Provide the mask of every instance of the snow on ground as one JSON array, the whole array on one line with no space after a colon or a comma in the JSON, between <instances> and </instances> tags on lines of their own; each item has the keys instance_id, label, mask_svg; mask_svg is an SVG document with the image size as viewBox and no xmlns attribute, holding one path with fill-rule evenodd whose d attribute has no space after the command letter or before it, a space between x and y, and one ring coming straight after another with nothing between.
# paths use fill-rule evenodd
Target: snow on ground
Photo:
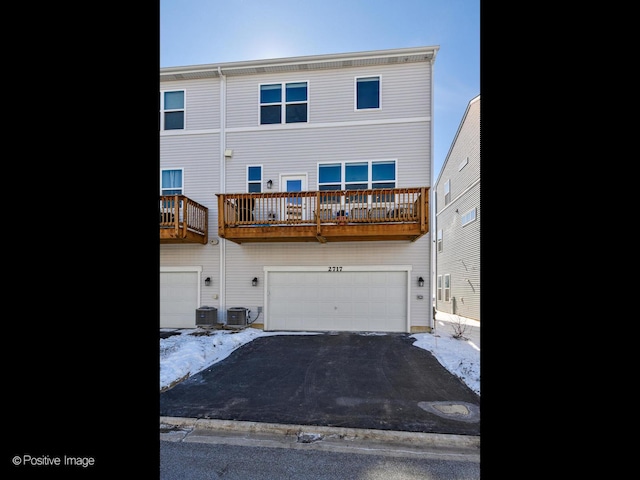
<instances>
[{"instance_id":1,"label":"snow on ground","mask_svg":"<svg viewBox=\"0 0 640 480\"><path fill-rule=\"evenodd\" d=\"M208 330L196 328L181 330L179 334L160 340L160 391L164 390L184 379L226 358L239 347L259 337L277 335L308 335L319 334L315 332L266 332L260 329L248 328L239 331L223 330ZM456 339L444 329L436 329L436 333L424 333L412 334L410 338L415 338L414 346L430 351L446 369L458 377L475 392L480 396L480 349L473 341L462 338ZM161 332L169 332L173 329L161 329Z\"/></svg>"}]
</instances>

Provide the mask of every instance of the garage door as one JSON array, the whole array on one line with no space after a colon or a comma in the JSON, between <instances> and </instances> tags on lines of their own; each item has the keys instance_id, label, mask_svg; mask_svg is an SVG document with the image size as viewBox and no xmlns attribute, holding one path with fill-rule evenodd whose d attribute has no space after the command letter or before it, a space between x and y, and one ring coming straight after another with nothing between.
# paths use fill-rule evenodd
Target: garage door
<instances>
[{"instance_id":1,"label":"garage door","mask_svg":"<svg viewBox=\"0 0 640 480\"><path fill-rule=\"evenodd\" d=\"M361 331L408 332L407 320L408 312L407 271L342 271L267 271L267 320L265 328L269 330L318 331Z\"/></svg>"},{"instance_id":2,"label":"garage door","mask_svg":"<svg viewBox=\"0 0 640 480\"><path fill-rule=\"evenodd\" d=\"M198 280L199 276L198 272L160 272L160 328L196 328L195 321L196 309L199 307L198 302Z\"/></svg>"}]
</instances>

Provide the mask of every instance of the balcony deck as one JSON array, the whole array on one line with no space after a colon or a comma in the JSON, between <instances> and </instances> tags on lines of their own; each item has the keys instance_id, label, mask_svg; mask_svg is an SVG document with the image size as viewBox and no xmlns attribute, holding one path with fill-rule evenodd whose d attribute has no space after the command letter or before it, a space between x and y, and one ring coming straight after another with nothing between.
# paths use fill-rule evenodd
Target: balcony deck
<instances>
[{"instance_id":1,"label":"balcony deck","mask_svg":"<svg viewBox=\"0 0 640 480\"><path fill-rule=\"evenodd\" d=\"M206 244L208 241L208 208L190 199L183 195L160 195L160 244Z\"/></svg>"},{"instance_id":2,"label":"balcony deck","mask_svg":"<svg viewBox=\"0 0 640 480\"><path fill-rule=\"evenodd\" d=\"M375 241L415 241L429 231L429 187L323 191L242 193L236 194L218 194L218 235L237 244L252 242L318 242Z\"/></svg>"}]
</instances>

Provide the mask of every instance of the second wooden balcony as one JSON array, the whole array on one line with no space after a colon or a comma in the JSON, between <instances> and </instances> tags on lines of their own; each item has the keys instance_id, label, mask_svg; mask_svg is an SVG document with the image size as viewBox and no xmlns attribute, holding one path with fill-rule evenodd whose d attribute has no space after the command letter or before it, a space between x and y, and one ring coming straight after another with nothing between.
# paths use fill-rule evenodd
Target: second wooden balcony
<instances>
[{"instance_id":1,"label":"second wooden balcony","mask_svg":"<svg viewBox=\"0 0 640 480\"><path fill-rule=\"evenodd\" d=\"M237 244L252 242L319 242L372 241L415 241L429 231L429 187L353 190L256 193L218 194L218 235Z\"/></svg>"},{"instance_id":2,"label":"second wooden balcony","mask_svg":"<svg viewBox=\"0 0 640 480\"><path fill-rule=\"evenodd\" d=\"M183 195L160 195L159 214L160 244L206 244L208 240L208 208L194 201Z\"/></svg>"}]
</instances>

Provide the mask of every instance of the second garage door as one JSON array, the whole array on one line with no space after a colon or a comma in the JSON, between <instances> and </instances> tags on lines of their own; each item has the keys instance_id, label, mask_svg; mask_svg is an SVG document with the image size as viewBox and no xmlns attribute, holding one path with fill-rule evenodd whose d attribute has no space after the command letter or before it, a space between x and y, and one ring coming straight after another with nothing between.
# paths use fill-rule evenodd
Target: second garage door
<instances>
[{"instance_id":1,"label":"second garage door","mask_svg":"<svg viewBox=\"0 0 640 480\"><path fill-rule=\"evenodd\" d=\"M343 269L339 271L267 271L267 321L264 329L271 330L314 331L357 331L408 332L408 276L407 271L347 271Z\"/></svg>"},{"instance_id":2,"label":"second garage door","mask_svg":"<svg viewBox=\"0 0 640 480\"><path fill-rule=\"evenodd\" d=\"M195 328L195 316L198 305L198 283L199 273L190 271L169 271L171 272L160 272L160 328Z\"/></svg>"}]
</instances>

